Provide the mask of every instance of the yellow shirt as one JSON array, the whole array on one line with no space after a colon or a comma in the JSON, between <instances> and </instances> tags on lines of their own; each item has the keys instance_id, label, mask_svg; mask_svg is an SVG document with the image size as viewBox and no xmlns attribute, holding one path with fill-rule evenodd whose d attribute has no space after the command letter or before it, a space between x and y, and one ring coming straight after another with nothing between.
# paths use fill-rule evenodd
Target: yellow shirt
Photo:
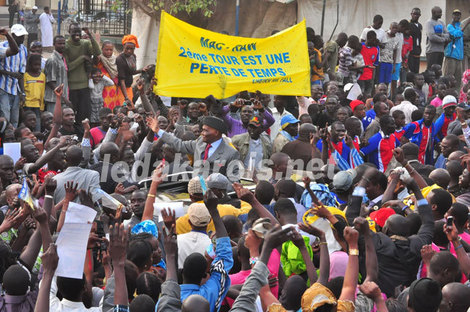
<instances>
[{"instance_id":1,"label":"yellow shirt","mask_svg":"<svg viewBox=\"0 0 470 312\"><path fill-rule=\"evenodd\" d=\"M25 98L25 107L35 108L39 108L44 111L44 99L46 78L44 73L42 73L37 77L32 76L26 72L24 75L24 89L26 97Z\"/></svg>"},{"instance_id":2,"label":"yellow shirt","mask_svg":"<svg viewBox=\"0 0 470 312\"><path fill-rule=\"evenodd\" d=\"M250 204L241 200L241 208L239 209L231 205L227 204L219 204L217 207L220 217L227 216L225 215L230 215L238 217L240 215L247 214L252 208ZM188 213L176 220L176 230L177 234L182 234L190 232L192 230L191 226L189 222L189 218ZM215 229L212 219L207 228L207 232L211 231L215 231ZM203 204L203 201L198 202Z\"/></svg>"}]
</instances>

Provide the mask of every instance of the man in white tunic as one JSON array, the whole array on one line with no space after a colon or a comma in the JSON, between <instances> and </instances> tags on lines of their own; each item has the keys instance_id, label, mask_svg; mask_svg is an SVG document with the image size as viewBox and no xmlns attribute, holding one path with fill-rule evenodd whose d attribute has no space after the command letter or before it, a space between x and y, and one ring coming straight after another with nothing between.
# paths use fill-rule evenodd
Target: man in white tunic
<instances>
[{"instance_id":1,"label":"man in white tunic","mask_svg":"<svg viewBox=\"0 0 470 312\"><path fill-rule=\"evenodd\" d=\"M53 42L53 29L52 24L56 22L55 21L50 11L49 7L44 7L44 12L40 15L39 20L40 20L41 36L41 40L43 48L47 50L47 51L52 50Z\"/></svg>"}]
</instances>

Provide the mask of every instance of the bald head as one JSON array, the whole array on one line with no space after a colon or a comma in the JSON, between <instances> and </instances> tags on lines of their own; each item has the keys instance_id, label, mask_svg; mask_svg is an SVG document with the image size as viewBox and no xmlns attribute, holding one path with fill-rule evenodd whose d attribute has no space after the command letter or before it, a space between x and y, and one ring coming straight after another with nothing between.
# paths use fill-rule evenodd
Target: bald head
<instances>
[{"instance_id":1,"label":"bald head","mask_svg":"<svg viewBox=\"0 0 470 312\"><path fill-rule=\"evenodd\" d=\"M383 231L387 236L397 235L407 237L409 232L409 225L407 219L403 216L398 214L394 214L389 217L386 222L384 226Z\"/></svg>"},{"instance_id":2,"label":"bald head","mask_svg":"<svg viewBox=\"0 0 470 312\"><path fill-rule=\"evenodd\" d=\"M454 282L446 285L442 288L443 303L440 308L440 312L465 312L470 306L470 288L460 283Z\"/></svg>"},{"instance_id":3,"label":"bald head","mask_svg":"<svg viewBox=\"0 0 470 312\"><path fill-rule=\"evenodd\" d=\"M210 311L210 307L209 303L205 298L200 295L191 295L188 297L183 301L181 311L184 312L208 312Z\"/></svg>"},{"instance_id":4,"label":"bald head","mask_svg":"<svg viewBox=\"0 0 470 312\"><path fill-rule=\"evenodd\" d=\"M69 167L70 166L78 166L82 160L83 156L83 154L82 150L78 146L74 145L68 148L66 152L66 161Z\"/></svg>"},{"instance_id":5,"label":"bald head","mask_svg":"<svg viewBox=\"0 0 470 312\"><path fill-rule=\"evenodd\" d=\"M451 160L453 160L461 161L461 156L465 155L466 154L462 151L458 150L459 151L455 151L450 154L448 158L449 162Z\"/></svg>"},{"instance_id":6,"label":"bald head","mask_svg":"<svg viewBox=\"0 0 470 312\"><path fill-rule=\"evenodd\" d=\"M303 141L309 141L310 139L310 135L316 132L316 129L314 125L313 124L305 123L306 124L302 124L299 129L299 139Z\"/></svg>"},{"instance_id":7,"label":"bald head","mask_svg":"<svg viewBox=\"0 0 470 312\"><path fill-rule=\"evenodd\" d=\"M444 189L447 189L451 179L449 172L445 169L441 168L437 168L430 173L429 178L435 183Z\"/></svg>"},{"instance_id":8,"label":"bald head","mask_svg":"<svg viewBox=\"0 0 470 312\"><path fill-rule=\"evenodd\" d=\"M102 143L100 150L100 156L101 160L104 160L106 154L111 155L109 160L112 164L113 163L120 159L119 158L120 151L118 145L113 142L104 142L106 143Z\"/></svg>"}]
</instances>

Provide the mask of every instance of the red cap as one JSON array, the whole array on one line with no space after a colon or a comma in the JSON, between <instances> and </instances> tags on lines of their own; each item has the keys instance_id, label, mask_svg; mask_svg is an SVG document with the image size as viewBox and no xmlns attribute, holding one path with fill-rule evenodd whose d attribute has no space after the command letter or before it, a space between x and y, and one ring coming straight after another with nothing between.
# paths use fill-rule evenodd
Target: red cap
<instances>
[{"instance_id":1,"label":"red cap","mask_svg":"<svg viewBox=\"0 0 470 312\"><path fill-rule=\"evenodd\" d=\"M382 208L378 210L371 213L370 216L371 219L376 222L376 224L382 227L384 226L387 220L390 216L395 214L395 211L391 208Z\"/></svg>"},{"instance_id":2,"label":"red cap","mask_svg":"<svg viewBox=\"0 0 470 312\"><path fill-rule=\"evenodd\" d=\"M354 110L357 106L358 106L362 104L365 105L364 102L363 102L359 100L354 100L350 102L350 106L353 112Z\"/></svg>"}]
</instances>

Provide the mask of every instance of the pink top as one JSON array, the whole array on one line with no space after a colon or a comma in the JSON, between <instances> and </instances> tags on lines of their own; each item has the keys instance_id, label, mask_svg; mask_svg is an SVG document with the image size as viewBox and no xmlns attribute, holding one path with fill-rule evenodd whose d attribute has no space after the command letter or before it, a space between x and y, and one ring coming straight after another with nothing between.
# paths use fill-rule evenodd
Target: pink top
<instances>
[{"instance_id":1,"label":"pink top","mask_svg":"<svg viewBox=\"0 0 470 312\"><path fill-rule=\"evenodd\" d=\"M427 276L427 268L425 264L423 263L420 274L420 278L428 277ZM458 236L461 237L465 242L470 243L470 234L464 232ZM457 258L456 252L454 246L450 242L450 247L449 252ZM432 249L437 252L441 252L442 250L441 248L433 243L432 244ZM461 282L464 283L467 281L466 275L462 273L462 278Z\"/></svg>"},{"instance_id":2,"label":"pink top","mask_svg":"<svg viewBox=\"0 0 470 312\"><path fill-rule=\"evenodd\" d=\"M269 279L274 275L277 279L280 266L280 255L277 249L273 249L268 262L267 266L270 272ZM231 281L231 285L236 285L243 284L251 273L251 269L249 270L241 271L237 273L229 275ZM272 293L277 299L278 297L279 290L279 286L277 283L276 286L271 288ZM234 300L230 298L226 298L227 301L230 307L232 307Z\"/></svg>"},{"instance_id":3,"label":"pink top","mask_svg":"<svg viewBox=\"0 0 470 312\"><path fill-rule=\"evenodd\" d=\"M441 106L443 101L437 96L430 102L430 105L437 107L440 107Z\"/></svg>"},{"instance_id":4,"label":"pink top","mask_svg":"<svg viewBox=\"0 0 470 312\"><path fill-rule=\"evenodd\" d=\"M91 129L90 128L91 141L90 139L91 143L92 147L93 147L99 144L105 136L106 134L105 130L104 132L100 127L95 127Z\"/></svg>"}]
</instances>

